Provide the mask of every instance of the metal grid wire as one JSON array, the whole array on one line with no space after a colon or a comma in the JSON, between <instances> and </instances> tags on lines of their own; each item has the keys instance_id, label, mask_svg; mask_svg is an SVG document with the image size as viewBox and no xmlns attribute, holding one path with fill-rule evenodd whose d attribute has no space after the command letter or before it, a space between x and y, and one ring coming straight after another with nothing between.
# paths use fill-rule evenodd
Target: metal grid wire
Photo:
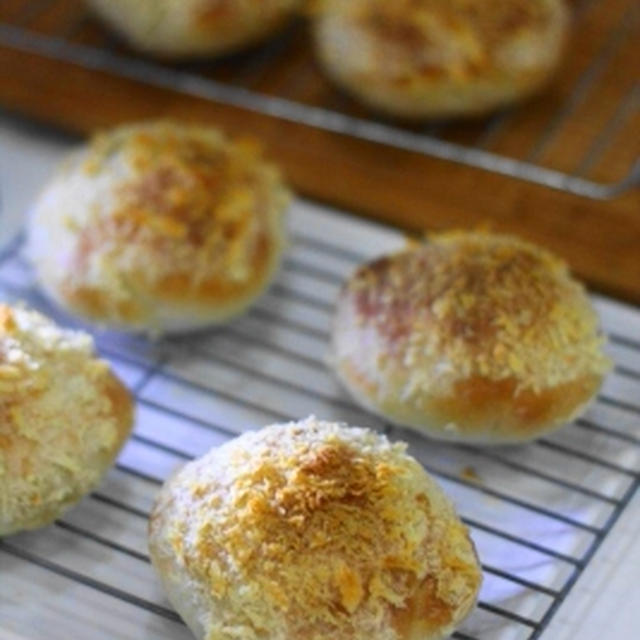
<instances>
[{"instance_id":1,"label":"metal grid wire","mask_svg":"<svg viewBox=\"0 0 640 640\"><path fill-rule=\"evenodd\" d=\"M145 522L159 485L177 466L246 429L316 413L320 417L374 427L409 443L411 452L434 475L455 502L477 545L485 577L478 607L454 637L460 640L525 640L545 637L545 628L629 502L640 482L640 311L597 296L594 300L610 338L609 350L617 365L585 417L529 445L512 448L483 448L435 443L364 413L342 392L325 365L331 310L341 282L357 263L398 246L404 241L398 233L298 202L291 216L291 245L278 280L252 310L232 324L217 330L152 342L140 337L104 332L95 333L99 349L135 394L139 412L132 437L100 487L50 527L0 540L0 626L27 635L42 632L50 640L73 637L184 640L191 637L162 594L148 561ZM38 294L20 239L0 256L0 300L24 300L70 326L75 322L57 312Z\"/></svg>"},{"instance_id":2,"label":"metal grid wire","mask_svg":"<svg viewBox=\"0 0 640 640\"><path fill-rule=\"evenodd\" d=\"M452 125L443 121L420 130L410 129L372 119L370 114L354 115L338 92L333 94L328 105L316 106L287 95L262 91L243 85L244 76L255 77L269 68L287 49L290 33L260 49L239 65L234 76L215 80L204 65L169 66L136 57L106 31L99 34L99 43L84 44L78 36L92 21L82 10L73 12L74 17L55 33L40 33L30 26L41 16L64 4L63 0L37 0L21 4L9 21L0 24L0 45L128 78L140 82L305 125L451 161L595 199L611 199L640 183L640 158L632 159L625 176L611 184L588 178L589 173L605 156L616 138L638 114L640 106L640 84L633 82L609 117L594 130L591 122L584 123L592 130L580 132L591 136L591 143L572 171L561 171L545 165L544 153L557 134L573 119L581 105L592 99L599 83L605 83L604 72L616 64L615 56L624 42L634 37L640 12L636 3L631 3L593 58L573 83L572 89L556 107L546 125L524 157L518 159L488 150L491 143L518 113L517 109L504 111L489 119L478 132L473 143L464 144L445 139ZM574 12L577 21L593 6L606 0L575 0Z\"/></svg>"}]
</instances>

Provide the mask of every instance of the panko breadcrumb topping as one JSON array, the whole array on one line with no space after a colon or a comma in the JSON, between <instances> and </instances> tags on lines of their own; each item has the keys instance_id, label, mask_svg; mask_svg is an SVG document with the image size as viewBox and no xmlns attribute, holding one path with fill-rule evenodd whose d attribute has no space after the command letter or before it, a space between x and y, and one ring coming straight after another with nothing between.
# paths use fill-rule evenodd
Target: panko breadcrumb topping
<instances>
[{"instance_id":1,"label":"panko breadcrumb topping","mask_svg":"<svg viewBox=\"0 0 640 640\"><path fill-rule=\"evenodd\" d=\"M94 224L83 226L81 246L90 245L94 253L79 251L78 260L101 260L95 253L96 245L103 248L103 256L132 262L131 268L143 270L150 281L157 282L175 272L190 273L194 287L210 278L240 282L249 280L257 258L264 260L266 236L269 232L274 196L270 191L279 181L278 170L262 161L259 143L248 139L231 142L216 130L193 126L178 126L167 122L132 128L123 127L112 133L97 135L83 161L84 170L90 175L123 171L131 174L118 185L115 202L105 211L96 210ZM118 249L124 243L129 249L119 256Z\"/></svg>"},{"instance_id":2,"label":"panko breadcrumb topping","mask_svg":"<svg viewBox=\"0 0 640 640\"><path fill-rule=\"evenodd\" d=\"M13 308L0 303L0 392L12 390L17 393L33 389L34 384L41 387L49 376L41 365L55 352L89 358L93 350L93 341L89 335L79 332L61 330L45 317L35 312L30 312L20 308ZM96 366L107 365L96 361Z\"/></svg>"},{"instance_id":3,"label":"panko breadcrumb topping","mask_svg":"<svg viewBox=\"0 0 640 640\"><path fill-rule=\"evenodd\" d=\"M391 2L386 0L319 0L314 5L314 12L321 14L337 11L344 15L377 43L377 51L369 51L377 59L376 73L397 76L398 81L408 82L413 78L447 76L458 81L482 75L494 68L515 68L537 63L515 55L516 48L523 39L534 39L536 34L547 33L558 18L558 2L554 0L397 0ZM565 27L565 15L556 28L560 31Z\"/></svg>"},{"instance_id":4,"label":"panko breadcrumb topping","mask_svg":"<svg viewBox=\"0 0 640 640\"><path fill-rule=\"evenodd\" d=\"M352 297L358 324L362 327L371 326L382 339L378 366L403 366L408 376L406 395L410 397L427 389L449 393L457 381L474 377L490 380L517 380L517 391L530 390L536 392L589 375L602 376L611 366L603 351L604 339L598 328L598 319L582 286L572 279L565 264L546 251L511 236L483 233L452 232L433 236L423 247L384 258L360 268L350 280L343 294Z\"/></svg>"},{"instance_id":5,"label":"panko breadcrumb topping","mask_svg":"<svg viewBox=\"0 0 640 640\"><path fill-rule=\"evenodd\" d=\"M124 392L117 387L106 363L94 357L92 338L84 333L60 329L49 319L34 311L0 305L0 535L45 523L97 482L103 470L98 461L120 441L122 433L129 425L121 426L117 419L131 412L113 405Z\"/></svg>"},{"instance_id":6,"label":"panko breadcrumb topping","mask_svg":"<svg viewBox=\"0 0 640 640\"><path fill-rule=\"evenodd\" d=\"M243 436L185 467L157 505L151 522L152 538L156 527L161 525L180 564L204 589L210 599L226 606L212 613L210 640L231 639L228 614L247 625L242 638L278 637L333 638L396 638L404 610L422 582L433 581L421 604L428 619L449 625L473 599L480 576L466 530L419 464L405 453L405 446L363 429L352 429L310 418L302 422L269 427Z\"/></svg>"}]
</instances>

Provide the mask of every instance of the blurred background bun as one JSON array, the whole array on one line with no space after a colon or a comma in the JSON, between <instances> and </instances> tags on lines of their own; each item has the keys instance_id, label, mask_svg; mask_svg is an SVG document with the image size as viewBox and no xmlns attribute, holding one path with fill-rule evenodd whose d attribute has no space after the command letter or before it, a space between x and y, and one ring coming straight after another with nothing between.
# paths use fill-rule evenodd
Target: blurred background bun
<instances>
[{"instance_id":1,"label":"blurred background bun","mask_svg":"<svg viewBox=\"0 0 640 640\"><path fill-rule=\"evenodd\" d=\"M527 97L544 85L557 66L568 34L569 12L564 0L393 0L318 0L313 27L317 57L328 75L343 89L378 111L403 118L438 118L484 114Z\"/></svg>"},{"instance_id":2,"label":"blurred background bun","mask_svg":"<svg viewBox=\"0 0 640 640\"><path fill-rule=\"evenodd\" d=\"M45 292L63 308L97 324L119 328L155 332L188 330L222 322L243 311L269 285L279 263L284 241L284 211L290 198L277 169L262 160L257 145L249 141L231 141L215 128L167 122L154 122L117 128L97 136L84 148L72 155L44 190L36 204L29 221L29 251Z\"/></svg>"},{"instance_id":3,"label":"blurred background bun","mask_svg":"<svg viewBox=\"0 0 640 640\"><path fill-rule=\"evenodd\" d=\"M302 0L86 0L94 12L119 33L135 48L156 56L170 58L183 58L213 56L234 52L259 42L284 25L300 4Z\"/></svg>"}]
</instances>

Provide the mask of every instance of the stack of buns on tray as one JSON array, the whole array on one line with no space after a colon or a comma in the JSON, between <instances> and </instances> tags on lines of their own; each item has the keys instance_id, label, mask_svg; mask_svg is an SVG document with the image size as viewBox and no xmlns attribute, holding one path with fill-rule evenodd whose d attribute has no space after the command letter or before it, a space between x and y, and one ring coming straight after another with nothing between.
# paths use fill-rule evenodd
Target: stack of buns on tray
<instances>
[{"instance_id":1,"label":"stack of buns on tray","mask_svg":"<svg viewBox=\"0 0 640 640\"><path fill-rule=\"evenodd\" d=\"M416 119L482 115L532 96L548 83L562 58L570 30L570 15L566 0L371 0L86 0L94 12L127 40L130 46L146 54L170 60L215 57L247 49L275 34L298 13L308 16L312 45L320 66L335 85L380 113L412 120Z\"/></svg>"}]
</instances>

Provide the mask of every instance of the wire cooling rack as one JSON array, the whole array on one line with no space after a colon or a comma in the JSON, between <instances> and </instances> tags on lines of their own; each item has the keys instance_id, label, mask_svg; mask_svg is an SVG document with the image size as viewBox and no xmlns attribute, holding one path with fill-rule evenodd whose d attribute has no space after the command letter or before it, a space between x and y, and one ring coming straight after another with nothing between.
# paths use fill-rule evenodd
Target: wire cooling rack
<instances>
[{"instance_id":1,"label":"wire cooling rack","mask_svg":"<svg viewBox=\"0 0 640 640\"><path fill-rule=\"evenodd\" d=\"M483 120L464 124L444 121L421 128L410 128L379 119L333 89L316 67L305 31L298 23L281 37L255 51L218 62L186 65L167 65L138 57L90 16L81 0L4 0L0 7L0 46L27 52L194 96L301 124L455 162L591 198L604 199L616 197L640 182L640 85L637 78L639 6L636 0L575 0L571 3L573 11L573 34L565 60L552 86L538 99Z\"/></svg>"},{"instance_id":2,"label":"wire cooling rack","mask_svg":"<svg viewBox=\"0 0 640 640\"><path fill-rule=\"evenodd\" d=\"M344 394L325 365L331 309L341 282L358 262L399 246L404 239L396 232L297 201L290 217L291 243L280 276L268 292L245 316L215 331L154 341L111 333L95 333L99 349L134 393L139 405L135 429L116 464L97 489L50 527L0 540L0 636L14 640L88 638L100 640L124 639L185 640L191 636L164 598L149 562L146 541L147 516L162 481L181 464L247 429L311 414L383 430L393 439L409 441L411 451L442 484L470 528L483 565L485 578L478 607L455 636L459 640L518 640L544 638L549 622L628 504L640 482L640 311L606 299L593 297L610 340L609 349L617 365L585 417L529 445L510 448L481 448L437 443L389 425L357 408ZM70 326L74 321L55 312L38 293L19 239L0 256L0 299L25 301Z\"/></svg>"}]
</instances>

